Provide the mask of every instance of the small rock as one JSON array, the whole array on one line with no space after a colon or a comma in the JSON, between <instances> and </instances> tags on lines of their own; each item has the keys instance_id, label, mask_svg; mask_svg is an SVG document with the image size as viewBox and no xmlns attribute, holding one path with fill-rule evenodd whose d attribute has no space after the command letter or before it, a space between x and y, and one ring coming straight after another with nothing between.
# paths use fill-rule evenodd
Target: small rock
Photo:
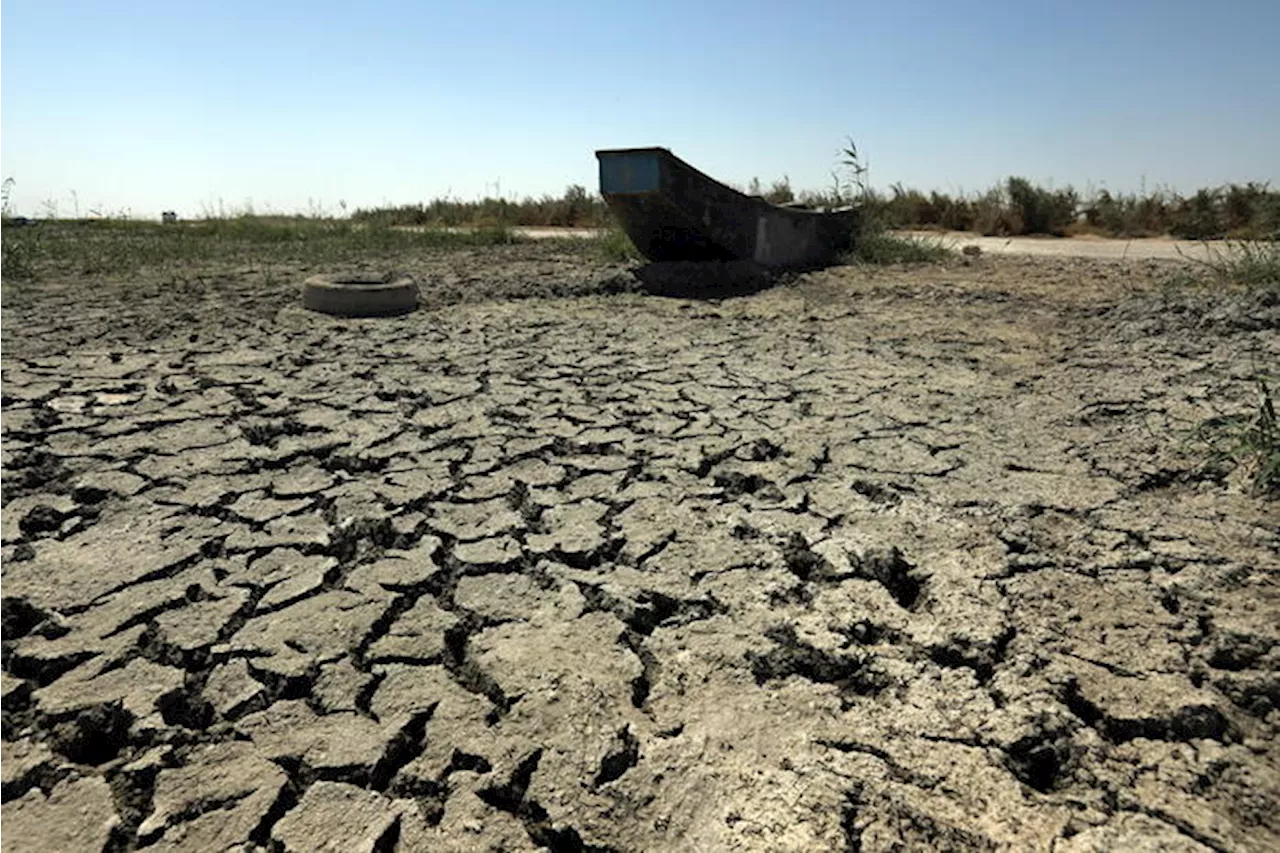
<instances>
[{"instance_id":1,"label":"small rock","mask_svg":"<svg viewBox=\"0 0 1280 853\"><path fill-rule=\"evenodd\" d=\"M117 495L123 497L128 497L138 493L147 485L147 481L143 478L126 471L113 470L87 473L73 484L77 494L83 490L101 492Z\"/></svg>"},{"instance_id":2,"label":"small rock","mask_svg":"<svg viewBox=\"0 0 1280 853\"><path fill-rule=\"evenodd\" d=\"M163 833L170 844L176 844L181 837L188 835L186 829L177 826L184 816L202 811L205 804L227 804L213 812L219 819L207 829L202 827L198 834L206 850L222 850L245 841L269 810L288 780L283 770L263 757L251 744L240 741L199 746L188 755L183 766L163 770L157 775L151 813L138 828L139 838L147 838ZM195 850L188 836L185 848Z\"/></svg>"},{"instance_id":3,"label":"small rock","mask_svg":"<svg viewBox=\"0 0 1280 853\"><path fill-rule=\"evenodd\" d=\"M375 642L369 650L369 660L379 662L394 660L427 662L436 660L443 654L445 647L445 632L457 624L458 620L455 615L441 608L433 597L425 595L406 612L396 619L386 634Z\"/></svg>"},{"instance_id":4,"label":"small rock","mask_svg":"<svg viewBox=\"0 0 1280 853\"><path fill-rule=\"evenodd\" d=\"M270 488L273 495L278 498L287 498L308 496L322 491L335 483L337 478L331 473L314 465L290 470L272 480Z\"/></svg>"},{"instance_id":5,"label":"small rock","mask_svg":"<svg viewBox=\"0 0 1280 853\"><path fill-rule=\"evenodd\" d=\"M0 740L0 774L3 796L6 801L15 798L40 783L39 778L42 774L53 771L57 756L45 745L28 739L17 741Z\"/></svg>"},{"instance_id":6,"label":"small rock","mask_svg":"<svg viewBox=\"0 0 1280 853\"><path fill-rule=\"evenodd\" d=\"M96 706L119 703L123 710L136 719L144 718L155 712L162 698L181 689L184 683L184 673L176 668L158 665L137 657L122 668L94 674L93 668L83 667L34 692L33 697L42 713L53 716L63 716Z\"/></svg>"},{"instance_id":7,"label":"small rock","mask_svg":"<svg viewBox=\"0 0 1280 853\"><path fill-rule=\"evenodd\" d=\"M383 839L397 827L403 806L376 793L343 783L322 781L311 785L297 806L285 815L272 829L272 839L289 853L370 853L382 849Z\"/></svg>"},{"instance_id":8,"label":"small rock","mask_svg":"<svg viewBox=\"0 0 1280 853\"><path fill-rule=\"evenodd\" d=\"M234 719L265 706L267 698L266 688L251 675L247 663L242 659L233 659L214 668L205 685L203 694L219 715L226 719Z\"/></svg>"},{"instance_id":9,"label":"small rock","mask_svg":"<svg viewBox=\"0 0 1280 853\"><path fill-rule=\"evenodd\" d=\"M99 776L60 782L47 797L38 790L32 790L20 799L5 803L0 809L3 825L3 849L5 853L23 851L98 851L103 849L119 821L110 788Z\"/></svg>"},{"instance_id":10,"label":"small rock","mask_svg":"<svg viewBox=\"0 0 1280 853\"><path fill-rule=\"evenodd\" d=\"M33 688L31 682L13 676L7 673L0 673L0 706L6 712L14 712L20 710L26 706L30 699L30 695Z\"/></svg>"}]
</instances>

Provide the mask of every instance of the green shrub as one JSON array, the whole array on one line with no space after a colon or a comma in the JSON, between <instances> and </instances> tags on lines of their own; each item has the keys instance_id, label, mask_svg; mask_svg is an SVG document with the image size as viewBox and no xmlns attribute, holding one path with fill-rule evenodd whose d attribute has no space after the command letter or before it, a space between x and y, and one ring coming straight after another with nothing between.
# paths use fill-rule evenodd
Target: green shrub
<instances>
[{"instance_id":1,"label":"green shrub","mask_svg":"<svg viewBox=\"0 0 1280 853\"><path fill-rule=\"evenodd\" d=\"M837 175L833 190L800 193L803 200L818 207L849 203L855 195L860 206L887 228L976 231L989 236L1012 236L1032 234L1065 235L1083 231L1113 237L1174 236L1192 239L1270 240L1280 238L1280 193L1264 183L1233 184L1199 191L1186 198L1168 190L1124 194L1101 190L1085 198L1072 187L1048 190L1020 177L1011 177L999 185L979 194L955 196L935 191L926 194L897 182L884 195L865 185L865 172L858 174L864 181L852 195L850 182Z\"/></svg>"},{"instance_id":2,"label":"green shrub","mask_svg":"<svg viewBox=\"0 0 1280 853\"><path fill-rule=\"evenodd\" d=\"M0 240L0 276L6 282L19 282L28 281L36 277L38 262L44 254L43 234L40 226L15 226L7 216L3 222Z\"/></svg>"},{"instance_id":3,"label":"green shrub","mask_svg":"<svg viewBox=\"0 0 1280 853\"><path fill-rule=\"evenodd\" d=\"M582 185L570 185L560 197L545 195L539 198L527 197L521 200L487 197L472 201L450 198L440 198L431 201L385 208L357 209L351 216L352 221L390 226L422 226L455 227L486 225L490 226L601 227L608 221L607 205L600 196L589 193Z\"/></svg>"},{"instance_id":4,"label":"green shrub","mask_svg":"<svg viewBox=\"0 0 1280 853\"><path fill-rule=\"evenodd\" d=\"M1005 194L1000 188L993 188L973 202L973 229L986 236L1010 236L1023 233L1023 223L1019 213L1006 201Z\"/></svg>"},{"instance_id":5,"label":"green shrub","mask_svg":"<svg viewBox=\"0 0 1280 853\"><path fill-rule=\"evenodd\" d=\"M1280 290L1280 239L1250 241L1226 241L1222 244L1209 247L1208 257L1204 259L1188 257L1200 271L1201 275L1192 275L1192 280L1216 285L1239 286L1249 289Z\"/></svg>"},{"instance_id":6,"label":"green shrub","mask_svg":"<svg viewBox=\"0 0 1280 853\"><path fill-rule=\"evenodd\" d=\"M39 232L25 223L15 223L11 206L11 196L15 180L8 176L0 185L0 252L0 276L6 283L25 282L35 277L35 266L42 249Z\"/></svg>"},{"instance_id":7,"label":"green shrub","mask_svg":"<svg viewBox=\"0 0 1280 853\"><path fill-rule=\"evenodd\" d=\"M788 177L786 175L781 179L773 182L768 192L763 194L763 198L767 201L773 204L786 204L796 201L796 197L793 191Z\"/></svg>"},{"instance_id":8,"label":"green shrub","mask_svg":"<svg viewBox=\"0 0 1280 853\"><path fill-rule=\"evenodd\" d=\"M1049 234L1059 236L1064 235L1067 228L1075 222L1078 200L1074 189L1051 191L1033 185L1025 178L1009 177L1006 185L1007 197L1022 227L1014 234Z\"/></svg>"},{"instance_id":9,"label":"green shrub","mask_svg":"<svg viewBox=\"0 0 1280 853\"><path fill-rule=\"evenodd\" d=\"M1118 237L1138 237L1155 236L1167 233L1172 211L1169 200L1162 191L1144 196L1133 194L1114 195L1104 188L1086 204L1084 210L1086 224L1097 233Z\"/></svg>"},{"instance_id":10,"label":"green shrub","mask_svg":"<svg viewBox=\"0 0 1280 853\"><path fill-rule=\"evenodd\" d=\"M1221 193L1216 190L1201 189L1189 199L1182 199L1175 209L1169 231L1173 236L1189 239L1209 239L1222 236L1224 231L1219 215L1221 204Z\"/></svg>"},{"instance_id":11,"label":"green shrub","mask_svg":"<svg viewBox=\"0 0 1280 853\"><path fill-rule=\"evenodd\" d=\"M598 252L605 260L621 263L642 261L643 257L626 233L618 225L614 224L609 227L600 231L593 241Z\"/></svg>"},{"instance_id":12,"label":"green shrub","mask_svg":"<svg viewBox=\"0 0 1280 853\"><path fill-rule=\"evenodd\" d=\"M945 259L951 255L951 250L944 245L940 239L931 235L924 236L895 234L884 231L864 231L854 240L850 250L842 259L848 263L864 263L878 265L901 263L934 263Z\"/></svg>"},{"instance_id":13,"label":"green shrub","mask_svg":"<svg viewBox=\"0 0 1280 853\"><path fill-rule=\"evenodd\" d=\"M862 158L853 140L848 137L846 147L842 150L840 163L843 173L835 172L831 195L845 206L852 206L857 212L855 230L843 259L847 262L877 264L935 262L948 256L951 252L938 239L890 234L888 229L907 217L902 211L910 211L910 215L918 215L917 206L931 202L896 185L893 199L885 199L873 191L867 180L869 168Z\"/></svg>"},{"instance_id":14,"label":"green shrub","mask_svg":"<svg viewBox=\"0 0 1280 853\"><path fill-rule=\"evenodd\" d=\"M1252 489L1257 494L1272 497L1280 497L1280 424L1270 386L1264 377L1256 377L1257 403L1253 410L1209 419L1201 423L1192 434L1192 442L1199 447L1207 468L1223 466L1243 467Z\"/></svg>"}]
</instances>

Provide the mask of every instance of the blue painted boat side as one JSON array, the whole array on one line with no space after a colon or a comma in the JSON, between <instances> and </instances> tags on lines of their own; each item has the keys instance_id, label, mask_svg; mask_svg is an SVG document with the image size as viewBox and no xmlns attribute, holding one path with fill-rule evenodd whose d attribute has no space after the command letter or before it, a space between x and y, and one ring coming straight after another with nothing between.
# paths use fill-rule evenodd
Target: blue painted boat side
<instances>
[{"instance_id":1,"label":"blue painted boat side","mask_svg":"<svg viewBox=\"0 0 1280 853\"><path fill-rule=\"evenodd\" d=\"M661 189L661 157L657 151L649 150L622 151L599 157L600 181L601 191L605 194L629 194L657 192Z\"/></svg>"}]
</instances>

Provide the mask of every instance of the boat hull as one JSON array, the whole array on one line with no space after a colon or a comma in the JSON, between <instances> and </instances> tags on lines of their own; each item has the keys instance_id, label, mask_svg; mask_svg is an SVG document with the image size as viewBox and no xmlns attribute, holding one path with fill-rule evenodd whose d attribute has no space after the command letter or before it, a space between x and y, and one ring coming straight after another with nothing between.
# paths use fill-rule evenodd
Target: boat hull
<instances>
[{"instance_id":1,"label":"boat hull","mask_svg":"<svg viewBox=\"0 0 1280 853\"><path fill-rule=\"evenodd\" d=\"M637 249L652 261L714 261L751 260L767 267L800 267L824 264L850 245L857 220L855 210L819 211L781 207L742 193L714 180L662 148L598 150L601 192Z\"/></svg>"}]
</instances>

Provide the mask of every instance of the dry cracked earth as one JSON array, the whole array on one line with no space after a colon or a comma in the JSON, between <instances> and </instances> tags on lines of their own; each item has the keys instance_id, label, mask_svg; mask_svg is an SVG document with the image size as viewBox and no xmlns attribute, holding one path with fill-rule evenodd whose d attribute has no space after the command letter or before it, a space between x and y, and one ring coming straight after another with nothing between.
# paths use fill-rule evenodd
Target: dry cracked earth
<instances>
[{"instance_id":1,"label":"dry cracked earth","mask_svg":"<svg viewBox=\"0 0 1280 853\"><path fill-rule=\"evenodd\" d=\"M630 275L540 244L417 259L425 309L390 320L341 320L301 310L294 278L248 269L181 280L53 283L5 295L3 384L3 850L533 851L1034 850L1073 851L1268 851L1280 848L1280 545L1277 504L1248 494L1240 471L1200 464L1180 439L1197 420L1250 402L1252 371L1280 361L1280 307L1273 296L1183 293L1158 286L1169 266L1062 259L979 258L912 270L837 268L793 277L754 294L711 301L638 292Z\"/></svg>"}]
</instances>

